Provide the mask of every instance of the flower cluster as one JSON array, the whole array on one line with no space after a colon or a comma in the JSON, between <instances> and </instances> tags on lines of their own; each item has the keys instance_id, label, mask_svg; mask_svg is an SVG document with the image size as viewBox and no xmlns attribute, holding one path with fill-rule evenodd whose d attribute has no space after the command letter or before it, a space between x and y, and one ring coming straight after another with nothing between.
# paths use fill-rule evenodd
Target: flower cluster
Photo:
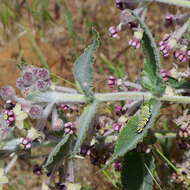
<instances>
[{"instance_id":1,"label":"flower cluster","mask_svg":"<svg viewBox=\"0 0 190 190\"><path fill-rule=\"evenodd\" d=\"M22 92L24 96L27 96L30 92L38 90L40 91L44 91L48 89L50 86L51 82L50 78L50 74L48 70L43 68L39 68L31 66L25 66L21 71L21 77L17 79L16 84L17 88L19 88Z\"/></svg>"},{"instance_id":2,"label":"flower cluster","mask_svg":"<svg viewBox=\"0 0 190 190\"><path fill-rule=\"evenodd\" d=\"M181 62L186 62L190 57L190 50L187 49L187 45L179 44L175 38L170 38L172 37L168 34L166 34L162 41L159 42L160 50L162 53L164 57L168 57L173 49L173 55L175 59Z\"/></svg>"}]
</instances>

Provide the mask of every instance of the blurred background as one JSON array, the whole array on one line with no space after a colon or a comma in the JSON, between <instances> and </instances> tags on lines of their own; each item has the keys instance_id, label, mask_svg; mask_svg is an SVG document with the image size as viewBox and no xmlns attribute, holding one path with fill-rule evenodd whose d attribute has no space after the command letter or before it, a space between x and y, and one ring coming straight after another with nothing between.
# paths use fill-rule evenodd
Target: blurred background
<instances>
[{"instance_id":1,"label":"blurred background","mask_svg":"<svg viewBox=\"0 0 190 190\"><path fill-rule=\"evenodd\" d=\"M143 62L143 56L141 50L133 50L128 48L128 41L132 36L132 32L128 30L122 33L119 40L110 38L108 31L110 26L119 24L119 19L120 11L115 6L114 0L72 0L68 1L60 0L1 0L0 5L0 86L9 84L15 86L15 82L19 75L19 66L25 63L42 67L47 64L54 78L61 84L69 87L73 87L73 82L72 67L76 59L83 51L86 46L92 41L93 37L91 30L93 26L100 34L101 40L101 46L96 55L96 62L94 66L95 71L94 74L96 91L103 92L109 91L107 84L107 79L109 75L114 75L118 77L123 77L127 71L131 80L136 80ZM35 158L30 161L20 158L14 168L9 175L10 183L6 186L5 190L23 190L27 189L36 190L41 189L41 181L47 176L35 176L32 171L32 165L37 163ZM109 176L97 173L98 169L90 164L88 159L78 162L76 169L78 181L82 183L84 190L115 190L113 183L109 180ZM163 21L166 13L177 13L184 10L177 8L161 4L153 3L149 6L146 22L155 36L157 42L162 38L164 34L175 28L166 28ZM161 120L166 122L167 127L171 128L173 124L170 122L179 111L174 104L167 109L163 109L164 115ZM173 60L163 60L164 67L168 69L172 66ZM183 68L183 62L178 67Z\"/></svg>"}]
</instances>

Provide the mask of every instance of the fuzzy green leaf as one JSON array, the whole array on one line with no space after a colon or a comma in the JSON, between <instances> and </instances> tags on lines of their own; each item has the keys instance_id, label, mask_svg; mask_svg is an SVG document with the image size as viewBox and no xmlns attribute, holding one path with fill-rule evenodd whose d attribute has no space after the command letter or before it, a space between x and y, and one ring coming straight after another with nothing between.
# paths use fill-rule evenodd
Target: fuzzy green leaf
<instances>
[{"instance_id":1,"label":"fuzzy green leaf","mask_svg":"<svg viewBox=\"0 0 190 190\"><path fill-rule=\"evenodd\" d=\"M21 139L15 138L16 139L11 139L1 140L0 143L0 158L5 157L6 157L13 152L15 152L19 150L19 146L21 142Z\"/></svg>"},{"instance_id":2,"label":"fuzzy green leaf","mask_svg":"<svg viewBox=\"0 0 190 190\"><path fill-rule=\"evenodd\" d=\"M92 66L94 62L94 57L93 55L96 50L99 46L99 35L95 30L94 32L96 36L92 44L87 47L82 55L76 60L73 71L76 83L78 87L79 91L82 91L91 101L93 98L93 75L93 70Z\"/></svg>"},{"instance_id":3,"label":"fuzzy green leaf","mask_svg":"<svg viewBox=\"0 0 190 190\"><path fill-rule=\"evenodd\" d=\"M69 139L70 135L66 135L53 149L49 155L47 160L44 166L44 167L47 171L51 171L53 167L57 164L62 160L63 160L64 157L68 156L70 141Z\"/></svg>"},{"instance_id":4,"label":"fuzzy green leaf","mask_svg":"<svg viewBox=\"0 0 190 190\"><path fill-rule=\"evenodd\" d=\"M152 190L153 188L153 179L151 175L152 175L155 169L154 158L149 154L141 154L135 151L132 151L127 154L126 155L123 162L123 167L121 175L121 179L123 188L123 190Z\"/></svg>"},{"instance_id":5,"label":"fuzzy green leaf","mask_svg":"<svg viewBox=\"0 0 190 190\"><path fill-rule=\"evenodd\" d=\"M145 136L146 136L148 129L152 128L156 119L156 118L159 113L161 105L161 102L157 100L153 100L153 99L148 103L150 104L151 116L143 131L140 133L137 132L137 127L139 119L139 117L137 116L132 117L127 123L122 130L119 135L115 148L114 153L110 162L111 163L119 157L124 156L126 153L135 148L138 143L142 141Z\"/></svg>"},{"instance_id":6,"label":"fuzzy green leaf","mask_svg":"<svg viewBox=\"0 0 190 190\"><path fill-rule=\"evenodd\" d=\"M142 80L143 82L143 86L151 91L154 95L158 95L160 96L164 91L165 87L164 83L160 74L160 57L159 52L154 39L149 29L145 23L136 13L132 12L131 12L133 16L137 19L141 26L144 31L143 36L143 40L142 38L143 44L142 42L143 47L144 57L144 64Z\"/></svg>"},{"instance_id":7,"label":"fuzzy green leaf","mask_svg":"<svg viewBox=\"0 0 190 190\"><path fill-rule=\"evenodd\" d=\"M0 151L4 151L2 150L9 151L16 151L18 149L21 142L21 139L17 138L18 139L13 139L5 140L0 142Z\"/></svg>"},{"instance_id":8,"label":"fuzzy green leaf","mask_svg":"<svg viewBox=\"0 0 190 190\"><path fill-rule=\"evenodd\" d=\"M73 154L74 155L78 152L80 148L87 136L93 120L97 111L98 107L98 103L99 102L95 101L94 102L87 106L84 111L80 117L78 122L77 125L78 130L77 139L74 149Z\"/></svg>"}]
</instances>

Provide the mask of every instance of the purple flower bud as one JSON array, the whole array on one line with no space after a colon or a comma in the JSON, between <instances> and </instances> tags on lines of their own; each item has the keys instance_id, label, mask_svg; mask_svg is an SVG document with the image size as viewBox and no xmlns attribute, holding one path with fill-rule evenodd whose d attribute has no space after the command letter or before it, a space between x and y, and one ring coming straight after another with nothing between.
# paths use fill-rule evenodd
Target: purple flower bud
<instances>
[{"instance_id":1,"label":"purple flower bud","mask_svg":"<svg viewBox=\"0 0 190 190\"><path fill-rule=\"evenodd\" d=\"M93 145L91 146L83 145L80 150L80 154L83 156L90 155L91 149L95 146Z\"/></svg>"},{"instance_id":2,"label":"purple flower bud","mask_svg":"<svg viewBox=\"0 0 190 190\"><path fill-rule=\"evenodd\" d=\"M119 132L122 126L122 124L120 123L114 123L112 126L113 130Z\"/></svg>"},{"instance_id":3,"label":"purple flower bud","mask_svg":"<svg viewBox=\"0 0 190 190\"><path fill-rule=\"evenodd\" d=\"M189 51L188 49L186 53L189 58L190 56L190 49Z\"/></svg>"},{"instance_id":4,"label":"purple flower bud","mask_svg":"<svg viewBox=\"0 0 190 190\"><path fill-rule=\"evenodd\" d=\"M133 29L138 27L138 23L134 22L129 22L128 25L129 28Z\"/></svg>"},{"instance_id":5,"label":"purple flower bud","mask_svg":"<svg viewBox=\"0 0 190 190\"><path fill-rule=\"evenodd\" d=\"M26 137L21 139L21 143L24 145L28 144L31 140L28 138Z\"/></svg>"},{"instance_id":6,"label":"purple flower bud","mask_svg":"<svg viewBox=\"0 0 190 190\"><path fill-rule=\"evenodd\" d=\"M49 80L50 79L50 75L48 70L43 68L40 68L37 73L38 79L45 80Z\"/></svg>"},{"instance_id":7,"label":"purple flower bud","mask_svg":"<svg viewBox=\"0 0 190 190\"><path fill-rule=\"evenodd\" d=\"M65 104L61 104L59 107L60 109L64 111L68 111L69 110L69 106Z\"/></svg>"},{"instance_id":8,"label":"purple flower bud","mask_svg":"<svg viewBox=\"0 0 190 190\"><path fill-rule=\"evenodd\" d=\"M21 143L24 147L25 151L27 149L30 149L32 146L32 139L28 138L29 137L25 137L21 139Z\"/></svg>"},{"instance_id":9,"label":"purple flower bud","mask_svg":"<svg viewBox=\"0 0 190 190\"><path fill-rule=\"evenodd\" d=\"M160 73L164 81L166 81L171 77L171 73L168 71L162 68L161 70L160 68Z\"/></svg>"},{"instance_id":10,"label":"purple flower bud","mask_svg":"<svg viewBox=\"0 0 190 190\"><path fill-rule=\"evenodd\" d=\"M127 8L127 4L121 0L115 0L116 7L121 10L123 10Z\"/></svg>"},{"instance_id":11,"label":"purple flower bud","mask_svg":"<svg viewBox=\"0 0 190 190\"><path fill-rule=\"evenodd\" d=\"M8 121L13 122L15 121L15 117L12 117L12 116L8 118Z\"/></svg>"},{"instance_id":12,"label":"purple flower bud","mask_svg":"<svg viewBox=\"0 0 190 190\"><path fill-rule=\"evenodd\" d=\"M109 76L108 80L108 84L110 88L112 88L116 85L117 79L113 76Z\"/></svg>"},{"instance_id":13,"label":"purple flower bud","mask_svg":"<svg viewBox=\"0 0 190 190\"><path fill-rule=\"evenodd\" d=\"M24 72L22 77L24 81L25 85L29 85L32 84L34 77L33 78L33 73L31 72Z\"/></svg>"},{"instance_id":14,"label":"purple flower bud","mask_svg":"<svg viewBox=\"0 0 190 190\"><path fill-rule=\"evenodd\" d=\"M72 122L68 122L64 124L64 128L66 128L64 130L66 134L74 134L74 133L76 130L75 126Z\"/></svg>"},{"instance_id":15,"label":"purple flower bud","mask_svg":"<svg viewBox=\"0 0 190 190\"><path fill-rule=\"evenodd\" d=\"M41 106L36 105L32 105L28 112L29 116L33 119L38 119L42 117L43 109Z\"/></svg>"},{"instance_id":16,"label":"purple flower bud","mask_svg":"<svg viewBox=\"0 0 190 190\"><path fill-rule=\"evenodd\" d=\"M164 41L162 41L159 43L160 47L160 51L161 51L164 57L168 57L169 55L170 47L169 49L168 42L163 40Z\"/></svg>"},{"instance_id":17,"label":"purple flower bud","mask_svg":"<svg viewBox=\"0 0 190 190\"><path fill-rule=\"evenodd\" d=\"M115 26L111 26L109 29L109 30L111 37L115 38L119 38L118 32L116 27Z\"/></svg>"},{"instance_id":18,"label":"purple flower bud","mask_svg":"<svg viewBox=\"0 0 190 190\"><path fill-rule=\"evenodd\" d=\"M32 71L31 71L35 77L36 79L38 76L38 72L40 68L36 67L32 68Z\"/></svg>"},{"instance_id":19,"label":"purple flower bud","mask_svg":"<svg viewBox=\"0 0 190 190\"><path fill-rule=\"evenodd\" d=\"M117 105L115 106L115 110L118 114L118 112L122 112L122 106L121 105Z\"/></svg>"},{"instance_id":20,"label":"purple flower bud","mask_svg":"<svg viewBox=\"0 0 190 190\"><path fill-rule=\"evenodd\" d=\"M12 110L15 106L14 102L13 104L11 100L7 100L5 105L4 106L5 110L6 108L7 113L6 114L8 113L8 110Z\"/></svg>"},{"instance_id":21,"label":"purple flower bud","mask_svg":"<svg viewBox=\"0 0 190 190\"><path fill-rule=\"evenodd\" d=\"M165 24L166 26L170 26L174 24L174 22L175 16L173 14L169 14L165 16Z\"/></svg>"},{"instance_id":22,"label":"purple flower bud","mask_svg":"<svg viewBox=\"0 0 190 190\"><path fill-rule=\"evenodd\" d=\"M31 149L32 145L32 143L28 143L25 147L26 151L28 149Z\"/></svg>"},{"instance_id":23,"label":"purple flower bud","mask_svg":"<svg viewBox=\"0 0 190 190\"><path fill-rule=\"evenodd\" d=\"M174 53L174 57L181 62L186 62L187 61L186 52L178 50L179 51L175 51Z\"/></svg>"},{"instance_id":24,"label":"purple flower bud","mask_svg":"<svg viewBox=\"0 0 190 190\"><path fill-rule=\"evenodd\" d=\"M182 138L186 138L190 137L190 124L188 127L184 128L181 127L179 130L179 136Z\"/></svg>"},{"instance_id":25,"label":"purple flower bud","mask_svg":"<svg viewBox=\"0 0 190 190\"><path fill-rule=\"evenodd\" d=\"M42 175L43 174L42 170L42 166L41 168L38 164L36 164L33 169L33 173L37 175L38 176Z\"/></svg>"},{"instance_id":26,"label":"purple flower bud","mask_svg":"<svg viewBox=\"0 0 190 190\"><path fill-rule=\"evenodd\" d=\"M114 167L116 171L121 171L122 167L122 165L120 161L116 161L113 163L113 167Z\"/></svg>"},{"instance_id":27,"label":"purple flower bud","mask_svg":"<svg viewBox=\"0 0 190 190\"><path fill-rule=\"evenodd\" d=\"M134 38L134 39L129 40L128 44L130 45L128 46L135 48L136 49L140 48L141 44L140 40Z\"/></svg>"},{"instance_id":28,"label":"purple flower bud","mask_svg":"<svg viewBox=\"0 0 190 190\"><path fill-rule=\"evenodd\" d=\"M43 91L48 89L50 85L50 81L38 80L37 82L36 80L35 86L37 90Z\"/></svg>"},{"instance_id":29,"label":"purple flower bud","mask_svg":"<svg viewBox=\"0 0 190 190\"><path fill-rule=\"evenodd\" d=\"M14 88L11 86L7 86L9 85L5 86L4 86L0 88L0 97L1 97L5 100L14 99L15 93L16 95Z\"/></svg>"}]
</instances>

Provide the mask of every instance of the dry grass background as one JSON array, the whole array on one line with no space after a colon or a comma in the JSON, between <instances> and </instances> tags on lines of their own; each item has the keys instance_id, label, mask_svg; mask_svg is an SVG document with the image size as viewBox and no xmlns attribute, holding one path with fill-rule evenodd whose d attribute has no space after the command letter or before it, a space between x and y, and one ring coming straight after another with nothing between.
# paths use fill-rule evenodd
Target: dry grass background
<instances>
[{"instance_id":1,"label":"dry grass background","mask_svg":"<svg viewBox=\"0 0 190 190\"><path fill-rule=\"evenodd\" d=\"M112 74L102 57L105 56L108 60L112 61L115 67L121 67L122 64L126 72L128 72L130 78L135 79L140 70L143 60L142 52L128 49L128 40L130 39L131 35L130 31L122 32L120 40L114 40L110 38L107 31L110 25L116 25L119 21L119 15L120 11L115 8L114 4L114 0L71 0L69 1L65 1L72 14L72 18L75 32L80 39L80 40L72 38L68 30L65 18L64 17L56 21L56 23L48 24L45 29L44 35L42 37L37 31L37 26L30 24L28 16L23 9L22 11L23 17L19 23L28 25L34 33L36 39L39 46L47 59L51 72L55 73L66 80L73 81L72 70L72 66L76 58L91 41L92 37L90 30L91 26L93 25L101 35L101 45L96 56L95 72L96 90L99 91L108 91L106 84L106 82L108 75ZM8 39L1 35L0 60L0 86L8 84L14 86L19 73L16 64L18 63L20 52L23 52L22 58L29 64L37 65L41 65L38 57L35 53L29 39L25 35L16 40L18 34L16 29L12 26ZM32 163L25 163L21 158L19 160L9 176L10 182L5 189L10 190L25 190L27 189L36 190L40 189L41 181L46 176L38 177L32 173ZM97 173L97 168L90 165L88 160L83 161L78 163L76 170L78 174L78 179L88 186L90 186L89 190L110 190L115 189L106 180L102 175ZM161 39L162 35L167 31L172 31L172 28L168 29L164 29L163 18L165 13L170 12L176 13L178 10L174 7L169 7L165 5L152 4L149 9L148 13L147 22L151 29L157 40ZM166 68L171 68L172 60L168 60L163 62ZM66 82L60 81L63 84L69 86ZM52 7L50 7L51 13L53 16ZM169 110L165 110L166 114ZM32 161L33 165L36 161ZM172 110L175 110L175 106Z\"/></svg>"}]
</instances>

